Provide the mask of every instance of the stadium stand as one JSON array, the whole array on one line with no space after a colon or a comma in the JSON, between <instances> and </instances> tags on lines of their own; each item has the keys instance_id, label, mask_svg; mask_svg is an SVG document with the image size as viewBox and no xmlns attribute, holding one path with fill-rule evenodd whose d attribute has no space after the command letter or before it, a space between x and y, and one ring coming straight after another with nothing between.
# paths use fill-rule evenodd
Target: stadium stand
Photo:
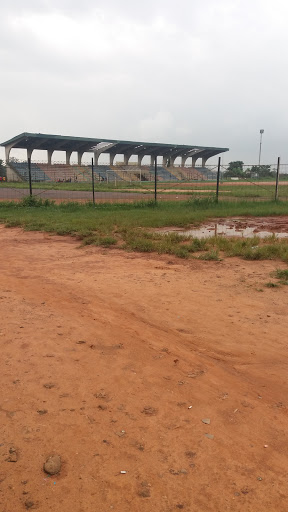
<instances>
[{"instance_id":1,"label":"stadium stand","mask_svg":"<svg viewBox=\"0 0 288 512\"><path fill-rule=\"evenodd\" d=\"M29 181L28 163L24 162L10 162L9 164L12 168L18 175L21 179L23 181ZM34 182L50 181L50 177L40 168L38 164L32 163L31 166L31 177Z\"/></svg>"},{"instance_id":2,"label":"stadium stand","mask_svg":"<svg viewBox=\"0 0 288 512\"><path fill-rule=\"evenodd\" d=\"M83 183L92 182L92 171L90 166L72 164L72 165L63 164L31 163L31 171L32 181L75 182ZM108 165L98 165L94 167L94 171L95 181L104 181L110 183L122 181L123 182L154 181L154 175L155 171L154 166L141 166L141 170L137 165L127 165L119 165L111 167ZM163 182L180 181L200 181L210 179L215 179L216 174L204 167L195 168L167 167L157 165L157 172L158 180ZM9 164L18 175L22 181L29 181L28 165L27 162L10 162Z\"/></svg>"},{"instance_id":3,"label":"stadium stand","mask_svg":"<svg viewBox=\"0 0 288 512\"><path fill-rule=\"evenodd\" d=\"M113 168L107 165L98 165L94 167L95 178L96 177L97 179L97 175L100 180L110 182L117 180L115 181L122 181L122 179L114 170L114 166Z\"/></svg>"}]
</instances>

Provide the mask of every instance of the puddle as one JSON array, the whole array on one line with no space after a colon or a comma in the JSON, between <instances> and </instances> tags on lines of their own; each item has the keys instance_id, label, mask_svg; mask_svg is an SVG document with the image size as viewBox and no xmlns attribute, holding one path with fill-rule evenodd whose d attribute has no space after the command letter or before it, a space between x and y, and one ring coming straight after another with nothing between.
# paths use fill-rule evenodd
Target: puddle
<instances>
[{"instance_id":1,"label":"puddle","mask_svg":"<svg viewBox=\"0 0 288 512\"><path fill-rule=\"evenodd\" d=\"M255 218L251 219L243 218L218 219L202 225L202 226L184 231L173 228L169 229L161 230L162 233L176 233L185 236L189 236L197 238L207 238L216 236L233 237L253 238L255 235L261 238L265 238L273 235L277 238L288 238L288 217Z\"/></svg>"}]
</instances>

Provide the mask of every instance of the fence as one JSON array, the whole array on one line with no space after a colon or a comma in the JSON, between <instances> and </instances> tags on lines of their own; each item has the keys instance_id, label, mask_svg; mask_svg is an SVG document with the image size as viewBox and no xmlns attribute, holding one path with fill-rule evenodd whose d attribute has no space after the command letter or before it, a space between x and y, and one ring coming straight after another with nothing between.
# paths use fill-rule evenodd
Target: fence
<instances>
[{"instance_id":1,"label":"fence","mask_svg":"<svg viewBox=\"0 0 288 512\"><path fill-rule=\"evenodd\" d=\"M259 166L247 165L230 172L228 166L222 166L219 158L218 165L192 168L184 167L165 167L161 165L139 167L135 165L119 165L111 167L107 165L93 166L93 160L90 164L76 165L68 165L61 163L26 162L12 161L6 167L6 176L0 176L0 200L20 200L28 196L52 200L56 202L71 201L88 202L131 202L155 200L171 200L176 201L202 197L215 197L219 200L271 200L275 199L288 200L288 164L263 165Z\"/></svg>"}]
</instances>

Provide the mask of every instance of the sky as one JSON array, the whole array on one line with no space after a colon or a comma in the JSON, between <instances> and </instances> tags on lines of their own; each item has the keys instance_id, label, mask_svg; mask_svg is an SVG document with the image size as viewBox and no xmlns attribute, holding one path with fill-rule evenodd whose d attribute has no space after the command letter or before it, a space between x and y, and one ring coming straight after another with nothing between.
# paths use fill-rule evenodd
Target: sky
<instances>
[{"instance_id":1,"label":"sky","mask_svg":"<svg viewBox=\"0 0 288 512\"><path fill-rule=\"evenodd\" d=\"M241 159L247 164L258 163L260 129L264 129L261 159L263 163L274 163L280 155L282 163L288 163L287 127L288 123L287 95L288 87L288 68L286 64L288 43L288 0L177 0L147 0L143 1L127 0L0 0L0 142L5 141L23 132L45 133L89 137L223 147L230 147L229 153L223 154L223 163ZM0 148L0 158L4 158L4 148ZM17 151L12 149L11 156L18 156ZM47 155L38 152L41 160Z\"/></svg>"}]
</instances>

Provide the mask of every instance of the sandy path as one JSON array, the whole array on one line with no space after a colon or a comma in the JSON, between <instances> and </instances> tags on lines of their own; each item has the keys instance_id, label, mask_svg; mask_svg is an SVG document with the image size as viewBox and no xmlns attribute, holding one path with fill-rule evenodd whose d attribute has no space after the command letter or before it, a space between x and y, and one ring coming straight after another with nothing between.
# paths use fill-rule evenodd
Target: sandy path
<instances>
[{"instance_id":1,"label":"sandy path","mask_svg":"<svg viewBox=\"0 0 288 512\"><path fill-rule=\"evenodd\" d=\"M183 262L170 257L144 256L91 248L79 249L75 241L67 238L0 228L1 285L0 294L0 336L1 358L0 387L0 512L17 512L27 509L58 512L118 511L169 512L180 510L203 512L246 511L287 511L287 431L287 287L269 289L263 286L276 266L286 268L273 262L247 262L234 259L221 262ZM42 472L43 461L52 453L59 453L63 461L61 475L49 478ZM16 448L18 462L7 462L10 447ZM212 420L209 426L201 421L206 418ZM214 439L206 438L206 433L214 435ZM54 385L50 390L44 384Z\"/></svg>"}]
</instances>

